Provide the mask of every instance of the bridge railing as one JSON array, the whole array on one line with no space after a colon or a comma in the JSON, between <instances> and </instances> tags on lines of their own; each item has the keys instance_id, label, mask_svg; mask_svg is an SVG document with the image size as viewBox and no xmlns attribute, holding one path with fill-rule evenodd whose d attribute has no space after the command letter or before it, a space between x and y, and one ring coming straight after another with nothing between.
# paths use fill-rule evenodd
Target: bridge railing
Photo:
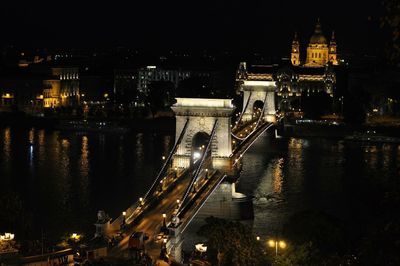
<instances>
[{"instance_id":1,"label":"bridge railing","mask_svg":"<svg viewBox=\"0 0 400 266\"><path fill-rule=\"evenodd\" d=\"M183 128L179 136L167 158L162 168L158 174L155 180L152 185L148 191L145 195L143 199L145 202L147 198L147 197L153 193L155 191L154 190L159 183L165 172L172 159L173 155L174 155L179 144L180 144L183 137L186 131L187 127L189 123L189 119L187 119Z\"/></svg>"},{"instance_id":2,"label":"bridge railing","mask_svg":"<svg viewBox=\"0 0 400 266\"><path fill-rule=\"evenodd\" d=\"M236 147L231 156L231 157L235 157L236 155L236 159L234 161L233 166L235 166L247 151L251 146L263 133L274 125L274 123L267 123L269 124L264 124L251 133L240 145ZM239 149L243 147L245 147L245 149L241 152L238 154ZM247 142L250 141L250 142L248 145ZM255 135L255 138L252 137Z\"/></svg>"},{"instance_id":3,"label":"bridge railing","mask_svg":"<svg viewBox=\"0 0 400 266\"><path fill-rule=\"evenodd\" d=\"M231 134L236 139L244 141L245 140L254 132L255 132L264 116L264 112L265 112L267 96L269 94L266 94L264 100L263 108L259 117L256 124L253 129L247 136L243 138L239 136L236 136L233 132L232 130Z\"/></svg>"}]
</instances>

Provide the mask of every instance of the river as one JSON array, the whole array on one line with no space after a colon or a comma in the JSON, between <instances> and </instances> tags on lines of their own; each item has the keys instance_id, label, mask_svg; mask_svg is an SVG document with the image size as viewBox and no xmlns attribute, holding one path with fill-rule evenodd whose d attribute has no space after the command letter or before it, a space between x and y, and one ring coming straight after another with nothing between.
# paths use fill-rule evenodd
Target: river
<instances>
[{"instance_id":1,"label":"river","mask_svg":"<svg viewBox=\"0 0 400 266\"><path fill-rule=\"evenodd\" d=\"M104 210L112 217L116 217L124 209L146 192L162 163L162 156L167 155L174 142L174 132L153 133L133 132L124 135L112 134L64 132L40 129L2 127L0 131L0 224L0 233L6 230L16 232L21 237L39 239L43 235L48 239L55 239L73 232L93 234L97 210ZM237 191L254 196L254 219L251 223L256 234L266 238L282 231L282 226L293 213L309 209L320 209L338 217L355 222L368 216L368 208L363 201L359 200L359 194L368 191L366 180L377 179L393 180L400 165L400 147L396 144L365 144L334 139L314 138L307 139L287 138L275 139L265 135L259 139L244 157L243 170L237 185Z\"/></svg>"}]
</instances>

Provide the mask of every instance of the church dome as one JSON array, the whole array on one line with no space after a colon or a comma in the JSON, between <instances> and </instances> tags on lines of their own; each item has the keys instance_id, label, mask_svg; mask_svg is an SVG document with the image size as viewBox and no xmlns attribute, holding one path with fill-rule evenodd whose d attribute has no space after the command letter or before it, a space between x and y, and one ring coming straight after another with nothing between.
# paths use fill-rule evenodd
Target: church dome
<instances>
[{"instance_id":1,"label":"church dome","mask_svg":"<svg viewBox=\"0 0 400 266\"><path fill-rule=\"evenodd\" d=\"M318 21L316 25L314 33L311 37L310 40L310 44L327 44L327 40L323 34L322 33L321 25L319 21Z\"/></svg>"}]
</instances>

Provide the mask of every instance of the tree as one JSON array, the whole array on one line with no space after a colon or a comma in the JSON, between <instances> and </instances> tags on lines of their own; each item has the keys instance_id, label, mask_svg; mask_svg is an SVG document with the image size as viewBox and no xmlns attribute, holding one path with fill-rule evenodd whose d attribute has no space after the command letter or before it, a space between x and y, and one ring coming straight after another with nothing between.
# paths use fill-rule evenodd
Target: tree
<instances>
[{"instance_id":1,"label":"tree","mask_svg":"<svg viewBox=\"0 0 400 266\"><path fill-rule=\"evenodd\" d=\"M206 218L206 224L200 228L198 234L207 238L208 254L213 265L230 265L234 266L259 265L266 265L267 261L263 249L262 244L258 241L252 233L250 228L238 222L224 220L212 217Z\"/></svg>"},{"instance_id":2,"label":"tree","mask_svg":"<svg viewBox=\"0 0 400 266\"><path fill-rule=\"evenodd\" d=\"M273 258L271 262L272 266L285 266L306 265L310 266L315 265L322 265L320 256L319 251L312 242L308 242L298 245L288 245L288 249L281 253L280 253L275 257L274 251L271 251L269 258Z\"/></svg>"}]
</instances>

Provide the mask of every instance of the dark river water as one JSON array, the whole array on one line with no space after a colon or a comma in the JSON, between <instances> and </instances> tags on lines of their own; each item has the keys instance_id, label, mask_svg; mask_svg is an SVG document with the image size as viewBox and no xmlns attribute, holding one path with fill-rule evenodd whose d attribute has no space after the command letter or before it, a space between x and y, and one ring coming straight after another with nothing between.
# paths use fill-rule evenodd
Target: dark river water
<instances>
[{"instance_id":1,"label":"dark river water","mask_svg":"<svg viewBox=\"0 0 400 266\"><path fill-rule=\"evenodd\" d=\"M174 142L174 133L130 133L125 135L109 134L65 132L38 129L0 128L0 226L5 226L0 231L12 230L27 237L39 238L42 232L47 238L55 238L73 232L93 233L97 210L104 210L112 217L116 216L124 209L146 192L161 165L163 155L167 155ZM255 232L263 238L280 232L282 226L292 214L298 211L310 209L320 209L342 218L355 221L368 215L368 207L359 198L360 191L365 191L368 179L391 179L396 177L396 170L400 165L400 146L393 144L366 144L319 138L305 139L288 138L284 139L274 139L268 136L262 136L247 153L244 157L243 171L237 185L237 191L254 196L254 207L255 217L252 223Z\"/></svg>"}]
</instances>

